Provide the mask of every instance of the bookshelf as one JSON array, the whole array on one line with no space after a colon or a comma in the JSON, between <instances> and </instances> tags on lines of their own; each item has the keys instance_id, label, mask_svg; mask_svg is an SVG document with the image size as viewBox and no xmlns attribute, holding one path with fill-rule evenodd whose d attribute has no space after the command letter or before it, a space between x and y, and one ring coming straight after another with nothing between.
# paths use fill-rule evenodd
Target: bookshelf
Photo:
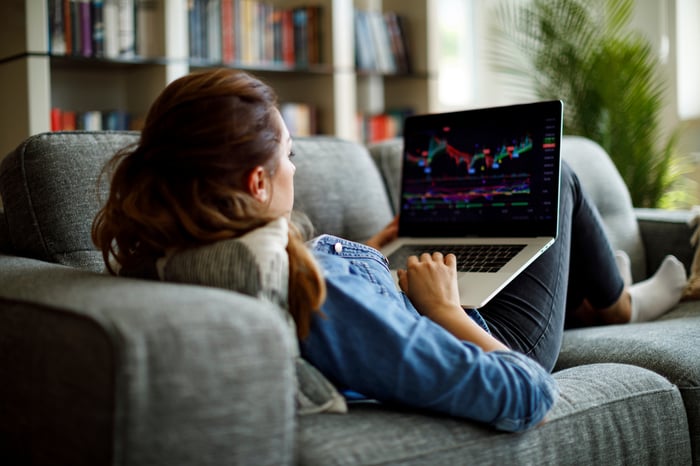
<instances>
[{"instance_id":1,"label":"bookshelf","mask_svg":"<svg viewBox=\"0 0 700 466\"><path fill-rule=\"evenodd\" d=\"M4 108L0 115L0 158L29 135L52 130L52 109L61 108L76 112L123 110L136 119L144 115L152 101L169 82L190 72L217 66L228 66L250 71L273 86L283 103L297 103L313 107L317 114L316 132L360 141L360 115L374 115L400 108L409 108L416 112L432 112L436 85L435 67L431 61L431 48L434 43L434 0L258 0L279 9L297 9L303 7L317 7L320 12L319 60L314 63L294 64L255 59L226 61L215 52L213 57L190 57L192 41L190 8L197 2L226 2L221 0L103 0L103 5L133 2L134 8L148 3L153 35L149 36L152 51L145 56L138 54L138 41L134 47L137 53L126 56L119 55L83 56L80 52L56 51L51 38L51 3L47 0L3 0L0 9L0 97ZM405 19L412 68L410 72L364 71L356 67L354 17L356 11L395 12ZM65 0L69 3L91 2L96 0Z\"/></svg>"}]
</instances>

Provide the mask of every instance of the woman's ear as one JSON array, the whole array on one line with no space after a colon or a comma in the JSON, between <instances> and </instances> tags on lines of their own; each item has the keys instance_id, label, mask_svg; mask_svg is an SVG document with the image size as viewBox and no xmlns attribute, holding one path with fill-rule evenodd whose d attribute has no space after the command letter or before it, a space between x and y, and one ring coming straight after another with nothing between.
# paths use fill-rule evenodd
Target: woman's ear
<instances>
[{"instance_id":1,"label":"woman's ear","mask_svg":"<svg viewBox=\"0 0 700 466\"><path fill-rule=\"evenodd\" d=\"M266 175L264 168L261 166L257 166L250 174L248 178L248 188L251 195L256 199L264 203L268 201L269 195L269 179Z\"/></svg>"}]
</instances>

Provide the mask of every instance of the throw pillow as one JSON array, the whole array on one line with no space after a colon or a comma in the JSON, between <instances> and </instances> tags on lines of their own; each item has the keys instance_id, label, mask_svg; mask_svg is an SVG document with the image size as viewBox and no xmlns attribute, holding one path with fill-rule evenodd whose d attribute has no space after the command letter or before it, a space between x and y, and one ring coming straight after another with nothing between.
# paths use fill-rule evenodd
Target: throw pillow
<instances>
[{"instance_id":1,"label":"throw pillow","mask_svg":"<svg viewBox=\"0 0 700 466\"><path fill-rule=\"evenodd\" d=\"M160 280L203 285L232 290L275 303L287 323L289 332L297 343L296 329L293 320L287 310L289 263L286 249L288 241L288 226L286 218L280 218L237 238L217 242L206 246L173 252L158 260L156 265ZM302 358L296 344L294 357L297 381L297 406L299 414L308 414L322 412L347 412L347 406L344 398L337 390L317 369Z\"/></svg>"}]
</instances>

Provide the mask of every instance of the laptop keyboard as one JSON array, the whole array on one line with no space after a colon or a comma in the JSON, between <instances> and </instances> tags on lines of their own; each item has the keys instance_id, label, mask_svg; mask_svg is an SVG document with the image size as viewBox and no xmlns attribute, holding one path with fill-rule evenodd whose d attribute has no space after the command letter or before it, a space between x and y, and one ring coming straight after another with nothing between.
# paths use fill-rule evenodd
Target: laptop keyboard
<instances>
[{"instance_id":1,"label":"laptop keyboard","mask_svg":"<svg viewBox=\"0 0 700 466\"><path fill-rule=\"evenodd\" d=\"M422 245L416 244L412 245L406 245L393 252L388 258L389 262L397 267L404 267L409 256L414 255L419 256L423 253L441 252L445 255L452 253L457 257L457 271L462 272L483 272L492 273L497 272L525 246L520 244L514 245L434 245L427 244Z\"/></svg>"}]
</instances>

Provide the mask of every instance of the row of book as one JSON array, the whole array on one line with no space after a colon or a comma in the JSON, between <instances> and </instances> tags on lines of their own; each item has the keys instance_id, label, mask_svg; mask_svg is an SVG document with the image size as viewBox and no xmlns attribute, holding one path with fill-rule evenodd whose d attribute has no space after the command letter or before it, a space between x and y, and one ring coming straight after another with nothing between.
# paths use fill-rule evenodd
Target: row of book
<instances>
[{"instance_id":1,"label":"row of book","mask_svg":"<svg viewBox=\"0 0 700 466\"><path fill-rule=\"evenodd\" d=\"M136 56L151 58L164 56L164 45L162 0L47 0L49 16L49 50L51 54L90 57L119 58L132 58Z\"/></svg>"},{"instance_id":2,"label":"row of book","mask_svg":"<svg viewBox=\"0 0 700 466\"><path fill-rule=\"evenodd\" d=\"M279 64L287 66L306 66L321 63L321 16L322 10L320 6L281 7L261 0L190 0L188 7L190 58L228 64L236 62L244 64Z\"/></svg>"},{"instance_id":3,"label":"row of book","mask_svg":"<svg viewBox=\"0 0 700 466\"><path fill-rule=\"evenodd\" d=\"M51 111L51 131L64 131L85 130L89 131L110 130L141 130L143 123L142 118L121 110L97 111L87 111L81 112L53 107ZM285 102L280 104L280 112L292 136L296 137L303 136L310 136L318 133L318 113L316 107L307 103Z\"/></svg>"},{"instance_id":4,"label":"row of book","mask_svg":"<svg viewBox=\"0 0 700 466\"><path fill-rule=\"evenodd\" d=\"M142 126L142 119L124 111L119 110L101 111L90 111L80 112L72 110L68 110L55 107L51 109L51 131L66 131L85 130L89 131L110 130L139 130Z\"/></svg>"},{"instance_id":5,"label":"row of book","mask_svg":"<svg viewBox=\"0 0 700 466\"><path fill-rule=\"evenodd\" d=\"M355 56L357 69L362 71L395 74L407 73L411 71L410 51L406 33L406 25L403 17L393 12L380 12L356 10L354 14L355 30Z\"/></svg>"},{"instance_id":6,"label":"row of book","mask_svg":"<svg viewBox=\"0 0 700 466\"><path fill-rule=\"evenodd\" d=\"M357 118L358 136L358 140L367 144L402 136L403 132L403 127L405 118L413 113L413 109L408 108L398 109L390 110L384 113L368 115L362 114L358 114Z\"/></svg>"},{"instance_id":7,"label":"row of book","mask_svg":"<svg viewBox=\"0 0 700 466\"><path fill-rule=\"evenodd\" d=\"M318 124L318 109L311 104L294 102L282 102L279 107L281 115L292 137L302 137L314 135L319 133Z\"/></svg>"}]
</instances>

